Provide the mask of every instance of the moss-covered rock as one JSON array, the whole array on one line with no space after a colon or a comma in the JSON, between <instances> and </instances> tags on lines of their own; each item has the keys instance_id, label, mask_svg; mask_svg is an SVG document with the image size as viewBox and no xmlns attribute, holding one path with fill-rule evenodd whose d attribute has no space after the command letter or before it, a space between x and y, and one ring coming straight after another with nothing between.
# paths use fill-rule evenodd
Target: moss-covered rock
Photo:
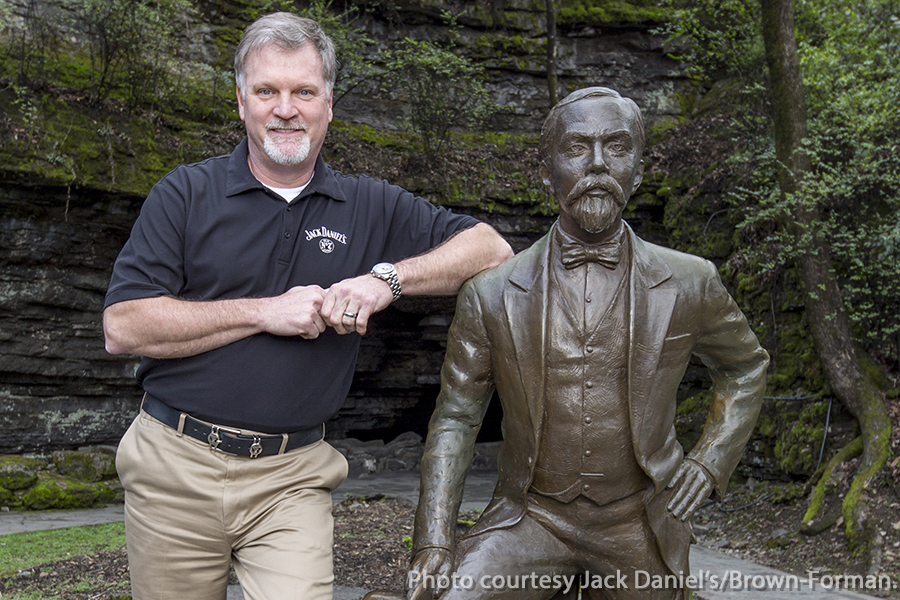
<instances>
[{"instance_id":1,"label":"moss-covered rock","mask_svg":"<svg viewBox=\"0 0 900 600\"><path fill-rule=\"evenodd\" d=\"M21 498L22 507L29 510L66 509L73 509L88 508L97 504L104 504L115 500L115 492L110 486L104 483L89 484L66 478L55 479L42 474L39 482L28 490Z\"/></svg>"},{"instance_id":2,"label":"moss-covered rock","mask_svg":"<svg viewBox=\"0 0 900 600\"><path fill-rule=\"evenodd\" d=\"M84 482L98 482L116 477L115 460L114 453L97 449L86 452L58 451L53 453L53 459L55 467L60 474L73 479Z\"/></svg>"},{"instance_id":3,"label":"moss-covered rock","mask_svg":"<svg viewBox=\"0 0 900 600\"><path fill-rule=\"evenodd\" d=\"M0 457L0 488L10 491L25 489L30 487L38 481L38 472L46 468L47 464L39 460L24 457L16 455L5 455Z\"/></svg>"},{"instance_id":4,"label":"moss-covered rock","mask_svg":"<svg viewBox=\"0 0 900 600\"><path fill-rule=\"evenodd\" d=\"M6 489L0 486L0 506L10 508L15 502L15 497L13 493Z\"/></svg>"}]
</instances>

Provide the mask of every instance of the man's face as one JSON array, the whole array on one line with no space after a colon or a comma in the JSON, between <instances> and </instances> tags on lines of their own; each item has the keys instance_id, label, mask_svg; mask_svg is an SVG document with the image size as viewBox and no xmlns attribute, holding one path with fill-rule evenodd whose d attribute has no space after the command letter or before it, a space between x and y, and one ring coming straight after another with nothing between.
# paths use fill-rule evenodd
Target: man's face
<instances>
[{"instance_id":1,"label":"man's face","mask_svg":"<svg viewBox=\"0 0 900 600\"><path fill-rule=\"evenodd\" d=\"M320 55L312 44L306 44L296 51L284 50L274 46L265 46L251 53L245 65L245 88L237 92L240 118L244 121L248 136L251 163L268 170L278 170L279 166L312 165L317 157L332 117L332 96L327 92Z\"/></svg>"},{"instance_id":2,"label":"man's face","mask_svg":"<svg viewBox=\"0 0 900 600\"><path fill-rule=\"evenodd\" d=\"M542 164L541 173L544 183L558 199L561 212L560 218L561 226L569 233L586 237L613 231L617 228L627 200L642 180L643 168L635 132L635 116L631 107L619 99L608 97L588 97L565 106L559 116L556 139L551 146L550 165Z\"/></svg>"}]
</instances>

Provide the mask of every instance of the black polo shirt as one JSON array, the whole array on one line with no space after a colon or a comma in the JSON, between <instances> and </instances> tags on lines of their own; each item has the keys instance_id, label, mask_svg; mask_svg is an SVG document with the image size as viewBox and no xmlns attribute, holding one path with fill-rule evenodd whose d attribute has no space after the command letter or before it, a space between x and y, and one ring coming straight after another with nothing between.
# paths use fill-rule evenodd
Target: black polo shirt
<instances>
[{"instance_id":1,"label":"black polo shirt","mask_svg":"<svg viewBox=\"0 0 900 600\"><path fill-rule=\"evenodd\" d=\"M366 177L347 177L329 168L319 156L311 183L289 203L256 180L248 169L246 137L231 154L176 168L154 186L143 205L129 239L116 261L105 306L126 300L164 296L202 300L277 296L294 286L316 284L325 289L336 282L368 272L378 261L396 262L429 250L460 230L473 226L478 220L437 207L403 189ZM259 334L196 356L165 360L144 358L137 372L138 383L150 394L177 409L214 423L272 433L289 432L320 424L336 414L350 387L360 341L358 334L339 336L329 327L315 340Z\"/></svg>"}]
</instances>

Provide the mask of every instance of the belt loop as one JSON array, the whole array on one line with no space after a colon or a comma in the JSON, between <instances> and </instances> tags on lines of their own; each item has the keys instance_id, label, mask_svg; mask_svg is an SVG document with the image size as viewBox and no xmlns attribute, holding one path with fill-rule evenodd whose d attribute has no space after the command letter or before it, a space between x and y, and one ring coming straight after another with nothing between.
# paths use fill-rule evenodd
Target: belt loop
<instances>
[{"instance_id":1,"label":"belt loop","mask_svg":"<svg viewBox=\"0 0 900 600\"><path fill-rule=\"evenodd\" d=\"M279 455L284 454L289 440L289 434L285 433L282 433L283 440L280 449L278 453Z\"/></svg>"},{"instance_id":2,"label":"belt loop","mask_svg":"<svg viewBox=\"0 0 900 600\"><path fill-rule=\"evenodd\" d=\"M183 432L186 419L187 415L182 411L179 416L179 421L178 426L176 430L178 437L183 437Z\"/></svg>"}]
</instances>

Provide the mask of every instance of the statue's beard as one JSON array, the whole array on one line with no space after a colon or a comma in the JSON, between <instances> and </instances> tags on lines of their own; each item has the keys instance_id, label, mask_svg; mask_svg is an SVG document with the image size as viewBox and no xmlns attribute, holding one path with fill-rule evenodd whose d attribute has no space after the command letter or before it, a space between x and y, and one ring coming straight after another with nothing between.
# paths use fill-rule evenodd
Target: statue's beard
<instances>
[{"instance_id":1,"label":"statue's beard","mask_svg":"<svg viewBox=\"0 0 900 600\"><path fill-rule=\"evenodd\" d=\"M598 233L609 230L616 224L620 217L626 202L623 190L616 181L607 176L582 178L573 188L564 201L569 210L570 215L583 230L589 233Z\"/></svg>"}]
</instances>

